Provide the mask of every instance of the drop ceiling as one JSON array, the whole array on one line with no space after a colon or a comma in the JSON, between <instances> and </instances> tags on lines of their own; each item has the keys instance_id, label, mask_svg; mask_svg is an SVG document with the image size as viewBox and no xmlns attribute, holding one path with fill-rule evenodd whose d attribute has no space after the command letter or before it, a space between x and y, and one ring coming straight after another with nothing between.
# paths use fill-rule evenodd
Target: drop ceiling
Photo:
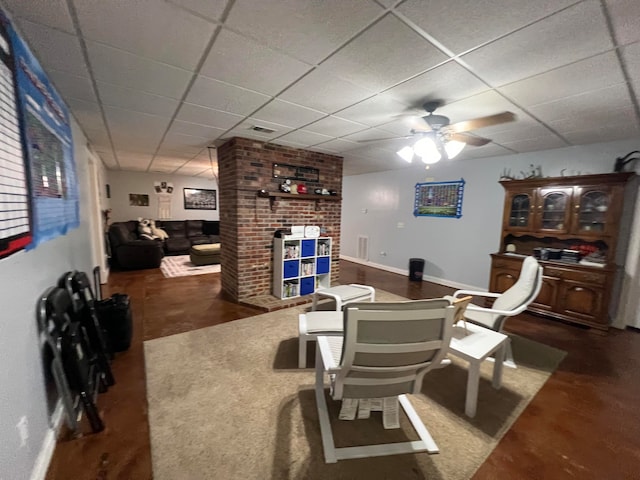
<instances>
[{"instance_id":1,"label":"drop ceiling","mask_svg":"<svg viewBox=\"0 0 640 480\"><path fill-rule=\"evenodd\" d=\"M468 146L455 161L640 137L640 3L636 0L476 0L463 3L447 0L229 0L135 0L0 0L67 104L95 150L109 169L211 176L210 147L237 136L343 156L345 175L403 168L407 166L394 152L411 141L403 138L372 142L367 140L408 135L411 128L420 126L423 102L439 99L445 104L436 111L456 122L507 111L517 114L517 121L471 132L494 140L482 148ZM255 126L271 129L273 133L251 129Z\"/></svg>"}]
</instances>

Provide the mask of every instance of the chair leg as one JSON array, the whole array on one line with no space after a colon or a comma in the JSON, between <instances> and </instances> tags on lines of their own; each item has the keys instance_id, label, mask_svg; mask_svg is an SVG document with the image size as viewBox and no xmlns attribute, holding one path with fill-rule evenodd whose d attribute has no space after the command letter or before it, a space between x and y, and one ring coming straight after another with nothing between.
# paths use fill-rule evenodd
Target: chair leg
<instances>
[{"instance_id":1,"label":"chair leg","mask_svg":"<svg viewBox=\"0 0 640 480\"><path fill-rule=\"evenodd\" d=\"M509 337L506 344L506 352L504 360L503 365L512 368L517 368L517 366L514 360L512 348L511 343L511 338Z\"/></svg>"},{"instance_id":2,"label":"chair leg","mask_svg":"<svg viewBox=\"0 0 640 480\"><path fill-rule=\"evenodd\" d=\"M298 364L298 368L306 368L307 356L307 349L306 349L308 338L304 335L299 335L299 347Z\"/></svg>"}]
</instances>

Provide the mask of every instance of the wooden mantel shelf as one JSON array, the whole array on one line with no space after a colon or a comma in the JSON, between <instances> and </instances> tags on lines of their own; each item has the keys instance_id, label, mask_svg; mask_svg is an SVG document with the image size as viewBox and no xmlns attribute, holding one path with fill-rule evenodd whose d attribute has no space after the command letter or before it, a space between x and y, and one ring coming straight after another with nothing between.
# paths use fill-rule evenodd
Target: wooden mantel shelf
<instances>
[{"instance_id":1,"label":"wooden mantel shelf","mask_svg":"<svg viewBox=\"0 0 640 480\"><path fill-rule=\"evenodd\" d=\"M339 196L310 194L294 194L282 192L270 192L268 197L270 201L272 211L274 205L274 201L280 198L294 199L299 200L314 200L316 203L316 209L319 201L341 201L343 197Z\"/></svg>"}]
</instances>

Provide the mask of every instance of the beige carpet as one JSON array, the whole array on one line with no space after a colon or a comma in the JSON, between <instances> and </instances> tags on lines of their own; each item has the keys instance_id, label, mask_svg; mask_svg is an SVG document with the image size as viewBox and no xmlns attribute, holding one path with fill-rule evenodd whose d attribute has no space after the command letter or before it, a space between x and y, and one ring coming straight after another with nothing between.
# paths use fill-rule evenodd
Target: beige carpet
<instances>
[{"instance_id":1,"label":"beige carpet","mask_svg":"<svg viewBox=\"0 0 640 480\"><path fill-rule=\"evenodd\" d=\"M217 264L197 266L192 263L189 255L179 255L175 256L167 256L163 257L160 268L164 276L168 278L195 275L207 274L212 273L217 273L221 271L221 265Z\"/></svg>"},{"instance_id":2,"label":"beige carpet","mask_svg":"<svg viewBox=\"0 0 640 480\"><path fill-rule=\"evenodd\" d=\"M306 306L268 313L216 326L145 342L145 353L154 480L250 479L271 480L298 479L469 479L564 357L564 352L514 336L513 347L519 369L505 368L502 390L491 389L491 363L484 362L481 381L477 416L472 420L463 415L467 373L462 360L427 375L422 394L411 396L413 404L440 448L440 453L432 455L425 453L343 461L328 465L324 461L313 388L314 369L297 370L297 316ZM340 438L362 443L418 438L406 420L400 430L383 430L380 417L374 414L371 419L349 422L334 420L334 433ZM388 293L377 291L378 301L400 299ZM337 438L336 446L346 446Z\"/></svg>"}]
</instances>

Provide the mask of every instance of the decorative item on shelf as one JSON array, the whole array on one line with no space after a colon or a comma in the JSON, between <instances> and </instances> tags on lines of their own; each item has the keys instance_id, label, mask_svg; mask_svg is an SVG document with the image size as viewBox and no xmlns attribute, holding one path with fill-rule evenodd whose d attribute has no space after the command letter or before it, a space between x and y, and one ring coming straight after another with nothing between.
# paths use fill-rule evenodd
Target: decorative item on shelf
<instances>
[{"instance_id":1,"label":"decorative item on shelf","mask_svg":"<svg viewBox=\"0 0 640 480\"><path fill-rule=\"evenodd\" d=\"M257 193L257 196L261 198L269 198L269 193L268 191L264 189L259 189Z\"/></svg>"},{"instance_id":2,"label":"decorative item on shelf","mask_svg":"<svg viewBox=\"0 0 640 480\"><path fill-rule=\"evenodd\" d=\"M298 185L294 183L291 183L290 187L291 189L290 193L294 194L298 194Z\"/></svg>"},{"instance_id":3,"label":"decorative item on shelf","mask_svg":"<svg viewBox=\"0 0 640 480\"><path fill-rule=\"evenodd\" d=\"M279 186L280 190L284 193L291 193L291 180L287 179Z\"/></svg>"},{"instance_id":4,"label":"decorative item on shelf","mask_svg":"<svg viewBox=\"0 0 640 480\"><path fill-rule=\"evenodd\" d=\"M542 174L541 167L540 165L536 167L535 168L533 164L530 164L530 170L529 172L521 171L522 179L542 178Z\"/></svg>"},{"instance_id":5,"label":"decorative item on shelf","mask_svg":"<svg viewBox=\"0 0 640 480\"><path fill-rule=\"evenodd\" d=\"M329 190L329 195L333 196L337 196L338 194L339 193L335 190Z\"/></svg>"},{"instance_id":6,"label":"decorative item on shelf","mask_svg":"<svg viewBox=\"0 0 640 480\"><path fill-rule=\"evenodd\" d=\"M516 251L516 246L513 244L511 243L506 245L506 251L510 253L515 253Z\"/></svg>"},{"instance_id":7,"label":"decorative item on shelf","mask_svg":"<svg viewBox=\"0 0 640 480\"><path fill-rule=\"evenodd\" d=\"M511 173L511 169L509 169L505 168L500 176L499 180L502 181L515 180L515 178Z\"/></svg>"},{"instance_id":8,"label":"decorative item on shelf","mask_svg":"<svg viewBox=\"0 0 640 480\"><path fill-rule=\"evenodd\" d=\"M308 192L307 188L305 184L298 184L297 188L297 192L300 194L307 194Z\"/></svg>"},{"instance_id":9,"label":"decorative item on shelf","mask_svg":"<svg viewBox=\"0 0 640 480\"><path fill-rule=\"evenodd\" d=\"M330 194L328 190L326 189L322 189L322 195L328 195Z\"/></svg>"},{"instance_id":10,"label":"decorative item on shelf","mask_svg":"<svg viewBox=\"0 0 640 480\"><path fill-rule=\"evenodd\" d=\"M314 189L314 194L319 195L323 194L322 193L322 189L321 188L318 188Z\"/></svg>"}]
</instances>

